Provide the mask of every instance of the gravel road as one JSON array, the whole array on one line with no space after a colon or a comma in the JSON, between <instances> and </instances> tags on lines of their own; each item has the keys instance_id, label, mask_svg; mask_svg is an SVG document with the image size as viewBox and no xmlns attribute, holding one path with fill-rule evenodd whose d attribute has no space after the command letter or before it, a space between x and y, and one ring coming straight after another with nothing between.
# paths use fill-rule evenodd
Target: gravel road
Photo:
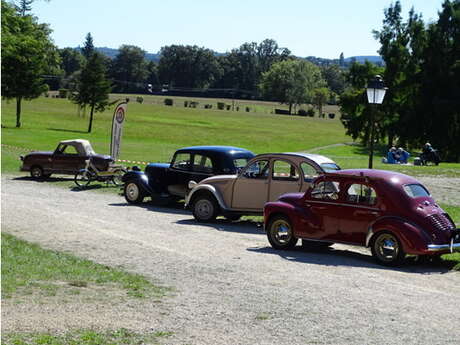
<instances>
[{"instance_id":1,"label":"gravel road","mask_svg":"<svg viewBox=\"0 0 460 345\"><path fill-rule=\"evenodd\" d=\"M61 331L71 328L126 328L143 332L158 330L172 332L171 336L160 341L170 344L458 344L460 333L458 321L460 290L460 273L447 271L443 267L411 264L399 269L389 269L377 266L365 249L338 245L325 252L309 253L299 248L293 251L275 251L271 249L262 230L252 223L219 221L209 225L198 225L189 213L179 208L161 208L149 204L129 207L121 196L85 191L78 192L23 178L2 175L2 231L49 248L65 251L111 266L120 266L129 271L139 273L158 283L176 289L171 295L158 301L135 300L88 303L75 298L63 303L14 303L2 300L2 332L32 330Z\"/></svg>"}]
</instances>

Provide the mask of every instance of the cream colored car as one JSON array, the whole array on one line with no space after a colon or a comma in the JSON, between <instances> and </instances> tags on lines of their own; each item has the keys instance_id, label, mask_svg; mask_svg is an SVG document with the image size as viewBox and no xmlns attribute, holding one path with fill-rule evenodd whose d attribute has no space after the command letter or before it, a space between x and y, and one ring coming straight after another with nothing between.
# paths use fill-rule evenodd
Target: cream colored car
<instances>
[{"instance_id":1,"label":"cream colored car","mask_svg":"<svg viewBox=\"0 0 460 345\"><path fill-rule=\"evenodd\" d=\"M188 184L190 190L186 197L185 202L186 207L191 209L196 220L202 222L213 221L217 216L222 215L231 220L236 220L242 215L262 215L265 202L277 200L280 195L293 192L304 192L310 185L312 180L320 174L341 169L336 163L327 157L315 154L295 153L272 153L258 155L251 159L246 166L236 175L225 175L215 176L202 180L199 184L192 181Z\"/></svg>"}]
</instances>

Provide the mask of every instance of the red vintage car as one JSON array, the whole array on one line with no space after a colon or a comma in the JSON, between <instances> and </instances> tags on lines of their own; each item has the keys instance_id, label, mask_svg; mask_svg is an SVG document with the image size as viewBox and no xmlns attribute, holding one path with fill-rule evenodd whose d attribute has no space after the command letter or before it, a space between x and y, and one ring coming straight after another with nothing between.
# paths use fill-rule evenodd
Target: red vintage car
<instances>
[{"instance_id":1,"label":"red vintage car","mask_svg":"<svg viewBox=\"0 0 460 345\"><path fill-rule=\"evenodd\" d=\"M362 170L344 170L326 174L315 179L311 187L304 193L283 194L277 201L267 203L264 208L264 223L268 239L274 249L289 249L294 247L300 238L305 246L326 247L336 243L342 243L370 247L373 255L378 263L391 266L401 264L406 254L434 256L460 249L460 232L449 215L438 206L426 188L414 178L403 174L389 171L360 169Z\"/></svg>"}]
</instances>

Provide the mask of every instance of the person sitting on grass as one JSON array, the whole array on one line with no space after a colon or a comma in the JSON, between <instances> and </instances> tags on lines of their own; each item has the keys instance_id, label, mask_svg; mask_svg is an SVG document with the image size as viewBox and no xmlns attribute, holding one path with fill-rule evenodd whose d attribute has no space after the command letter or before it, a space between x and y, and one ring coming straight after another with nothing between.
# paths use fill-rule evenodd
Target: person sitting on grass
<instances>
[{"instance_id":1,"label":"person sitting on grass","mask_svg":"<svg viewBox=\"0 0 460 345\"><path fill-rule=\"evenodd\" d=\"M385 163L392 164L396 164L397 162L396 152L396 148L395 147L391 147L388 152L387 155L387 162Z\"/></svg>"},{"instance_id":2,"label":"person sitting on grass","mask_svg":"<svg viewBox=\"0 0 460 345\"><path fill-rule=\"evenodd\" d=\"M397 161L402 164L407 164L408 162L409 156L410 158L410 153L406 151L401 147L399 147L396 151L396 156L399 157Z\"/></svg>"}]
</instances>

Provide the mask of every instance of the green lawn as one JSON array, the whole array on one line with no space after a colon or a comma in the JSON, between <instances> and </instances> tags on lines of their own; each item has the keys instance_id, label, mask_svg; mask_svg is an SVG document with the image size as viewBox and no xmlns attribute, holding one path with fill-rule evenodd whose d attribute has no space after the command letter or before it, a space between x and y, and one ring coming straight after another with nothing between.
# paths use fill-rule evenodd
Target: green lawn
<instances>
[{"instance_id":1,"label":"green lawn","mask_svg":"<svg viewBox=\"0 0 460 345\"><path fill-rule=\"evenodd\" d=\"M1 294L2 299L29 294L35 291L44 296L54 296L60 289L69 294L78 294L81 289L93 285L100 285L113 284L128 296L135 297L151 297L155 298L164 296L168 289L153 284L140 275L130 274L123 271L102 265L67 254L43 249L37 245L20 240L8 234L1 233L1 261L2 285Z\"/></svg>"}]
</instances>

